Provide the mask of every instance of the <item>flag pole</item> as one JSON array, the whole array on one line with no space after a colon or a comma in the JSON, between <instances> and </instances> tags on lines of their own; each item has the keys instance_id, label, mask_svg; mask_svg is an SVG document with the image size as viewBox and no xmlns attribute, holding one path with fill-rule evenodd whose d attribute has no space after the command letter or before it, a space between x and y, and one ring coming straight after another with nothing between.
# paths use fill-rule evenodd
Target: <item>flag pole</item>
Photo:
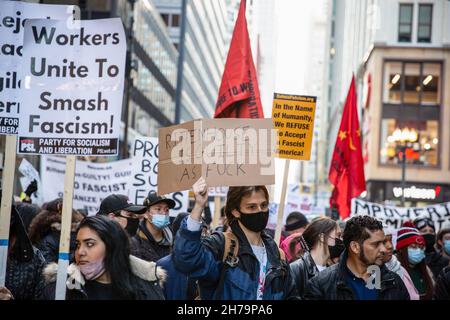
<instances>
[{"instance_id":1,"label":"flag pole","mask_svg":"<svg viewBox=\"0 0 450 320\"><path fill-rule=\"evenodd\" d=\"M16 143L17 139L16 135L6 135L5 152L5 164L3 169L2 194L0 217L0 287L5 286L8 252L9 236L12 201L13 197L13 187L16 156Z\"/></svg>"},{"instance_id":2,"label":"flag pole","mask_svg":"<svg viewBox=\"0 0 450 320\"><path fill-rule=\"evenodd\" d=\"M277 220L275 236L275 241L278 246L281 236L281 232L283 216L284 212L286 193L287 186L287 182L289 170L290 159L286 159L285 162L284 173L283 177L282 190L279 205Z\"/></svg>"},{"instance_id":3,"label":"flag pole","mask_svg":"<svg viewBox=\"0 0 450 320\"><path fill-rule=\"evenodd\" d=\"M71 228L73 195L74 191L73 188L75 176L76 159L76 155L70 155L66 157L66 170L64 182L64 192L62 212L61 229L57 277L56 285L55 300L65 300L67 273L67 269L69 265L70 245L70 238Z\"/></svg>"}]
</instances>

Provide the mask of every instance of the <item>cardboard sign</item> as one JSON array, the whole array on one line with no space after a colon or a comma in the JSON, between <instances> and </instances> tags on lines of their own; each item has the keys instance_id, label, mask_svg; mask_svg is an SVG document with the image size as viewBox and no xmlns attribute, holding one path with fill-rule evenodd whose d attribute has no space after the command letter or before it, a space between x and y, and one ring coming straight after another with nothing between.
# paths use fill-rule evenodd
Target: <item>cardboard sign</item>
<instances>
[{"instance_id":1,"label":"cardboard sign","mask_svg":"<svg viewBox=\"0 0 450 320\"><path fill-rule=\"evenodd\" d=\"M316 105L316 97L291 95L286 94L274 93L274 100L273 104L272 115L274 126L278 131L277 151L276 152L277 157L282 158L301 160L310 160L312 136L313 137L314 120Z\"/></svg>"},{"instance_id":2,"label":"cardboard sign","mask_svg":"<svg viewBox=\"0 0 450 320\"><path fill-rule=\"evenodd\" d=\"M22 107L19 129L18 153L27 154L92 155L117 155L120 127L125 68L126 40L121 18L77 21L73 26L64 21L46 20L26 20L24 31L23 65L24 85L21 94L21 103Z\"/></svg>"},{"instance_id":3,"label":"cardboard sign","mask_svg":"<svg viewBox=\"0 0 450 320\"><path fill-rule=\"evenodd\" d=\"M73 208L87 210L89 215L93 215L98 212L101 201L110 194L119 194L128 195L130 179L132 172L133 163L131 159L127 159L118 161L105 163L95 163L77 160L76 165L74 188ZM50 201L63 196L64 188L64 176L66 169L66 159L62 157L47 156L42 158L41 163L41 168L43 195L45 201Z\"/></svg>"},{"instance_id":4,"label":"cardboard sign","mask_svg":"<svg viewBox=\"0 0 450 320\"><path fill-rule=\"evenodd\" d=\"M397 229L401 227L404 222L411 221L420 216L425 216L431 219L434 223L437 232L441 228L444 223L450 221L450 202L423 207L410 207L412 208L403 207L387 206L369 202L354 198L353 197L351 207L351 215L368 215L380 220L385 224L393 227Z\"/></svg>"},{"instance_id":5,"label":"cardboard sign","mask_svg":"<svg viewBox=\"0 0 450 320\"><path fill-rule=\"evenodd\" d=\"M220 186L240 186L267 185L275 183L273 158L275 142L275 133L271 119L233 119L213 119L195 120L182 124L159 129L158 194L166 194L172 192L191 189L192 185L203 175L209 187Z\"/></svg>"},{"instance_id":6,"label":"cardboard sign","mask_svg":"<svg viewBox=\"0 0 450 320\"><path fill-rule=\"evenodd\" d=\"M131 179L129 187L129 197L132 202L136 204L141 205L148 194L148 192L152 190L156 191L157 187L158 165L158 138L154 137L136 137L133 145L132 158L133 162ZM169 216L176 216L181 212L187 212L189 202L188 191L180 191L165 195L175 201L175 207L169 211Z\"/></svg>"},{"instance_id":7,"label":"cardboard sign","mask_svg":"<svg viewBox=\"0 0 450 320\"><path fill-rule=\"evenodd\" d=\"M0 134L17 134L18 126L19 122L21 86L22 84L20 72L22 63L23 43L23 20L28 19L44 18L67 20L72 19L72 13L75 6L61 5L50 5L1 0L0 3L0 101Z\"/></svg>"}]
</instances>

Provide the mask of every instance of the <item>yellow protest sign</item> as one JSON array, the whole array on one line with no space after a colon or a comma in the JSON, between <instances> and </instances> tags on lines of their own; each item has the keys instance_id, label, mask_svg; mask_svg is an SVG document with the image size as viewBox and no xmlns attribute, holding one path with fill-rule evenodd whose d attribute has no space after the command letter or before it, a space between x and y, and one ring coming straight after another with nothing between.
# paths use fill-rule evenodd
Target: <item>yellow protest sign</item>
<instances>
[{"instance_id":1,"label":"yellow protest sign","mask_svg":"<svg viewBox=\"0 0 450 320\"><path fill-rule=\"evenodd\" d=\"M301 160L310 160L310 155L314 124L314 118L316 106L316 97L274 93L274 97L272 113L272 117L275 129L278 129L277 150L276 154L278 158L283 158Z\"/></svg>"}]
</instances>

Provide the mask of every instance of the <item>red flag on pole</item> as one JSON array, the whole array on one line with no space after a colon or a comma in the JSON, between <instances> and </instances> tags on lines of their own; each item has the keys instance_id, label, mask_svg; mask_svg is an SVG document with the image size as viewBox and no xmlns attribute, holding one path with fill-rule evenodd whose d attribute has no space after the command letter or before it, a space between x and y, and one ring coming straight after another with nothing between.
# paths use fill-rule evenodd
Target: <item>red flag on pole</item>
<instances>
[{"instance_id":1,"label":"red flag on pole","mask_svg":"<svg viewBox=\"0 0 450 320\"><path fill-rule=\"evenodd\" d=\"M360 129L356 105L355 78L353 76L345 104L340 125L339 131L337 136L329 173L329 180L335 186L330 201L331 207L336 206L342 219L347 218L350 214L351 199L358 196L366 189L365 185L364 168L360 136Z\"/></svg>"},{"instance_id":2,"label":"red flag on pole","mask_svg":"<svg viewBox=\"0 0 450 320\"><path fill-rule=\"evenodd\" d=\"M264 118L255 68L252 56L245 13L246 4L246 0L241 0L240 7L234 30L223 74L216 106L214 118Z\"/></svg>"}]
</instances>

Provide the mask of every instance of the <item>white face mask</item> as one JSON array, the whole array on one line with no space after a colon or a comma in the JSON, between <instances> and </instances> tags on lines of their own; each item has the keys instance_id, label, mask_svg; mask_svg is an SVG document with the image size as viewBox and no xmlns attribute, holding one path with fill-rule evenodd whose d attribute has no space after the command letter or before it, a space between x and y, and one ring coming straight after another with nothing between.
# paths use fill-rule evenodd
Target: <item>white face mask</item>
<instances>
[{"instance_id":1,"label":"white face mask","mask_svg":"<svg viewBox=\"0 0 450 320\"><path fill-rule=\"evenodd\" d=\"M86 280L95 280L105 272L104 261L104 259L102 259L97 261L86 263L88 264L79 265L80 270Z\"/></svg>"}]
</instances>

